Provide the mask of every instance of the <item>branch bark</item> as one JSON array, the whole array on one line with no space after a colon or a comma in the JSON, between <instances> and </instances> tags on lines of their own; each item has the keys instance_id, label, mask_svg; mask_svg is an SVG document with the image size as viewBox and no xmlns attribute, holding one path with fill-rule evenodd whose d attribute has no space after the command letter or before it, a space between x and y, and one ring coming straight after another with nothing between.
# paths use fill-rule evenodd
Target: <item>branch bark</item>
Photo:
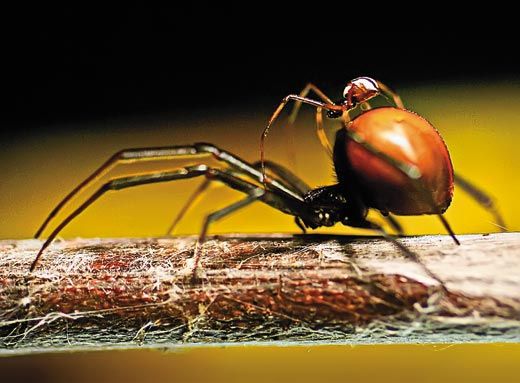
<instances>
[{"instance_id":1,"label":"branch bark","mask_svg":"<svg viewBox=\"0 0 520 383\"><path fill-rule=\"evenodd\" d=\"M520 233L461 236L462 244L459 248L446 236L407 237L400 240L420 256L425 265L445 282L447 293L416 263L406 258L392 245L378 238L316 235L243 237L237 236L214 237L205 244L199 280L191 281L189 262L195 241L194 237L146 239L82 239L56 243L45 254L37 270L29 275L29 266L41 242L36 240L0 241L0 353L24 353L43 351L146 347L179 347L196 344L252 343L349 343L520 342Z\"/></svg>"}]
</instances>

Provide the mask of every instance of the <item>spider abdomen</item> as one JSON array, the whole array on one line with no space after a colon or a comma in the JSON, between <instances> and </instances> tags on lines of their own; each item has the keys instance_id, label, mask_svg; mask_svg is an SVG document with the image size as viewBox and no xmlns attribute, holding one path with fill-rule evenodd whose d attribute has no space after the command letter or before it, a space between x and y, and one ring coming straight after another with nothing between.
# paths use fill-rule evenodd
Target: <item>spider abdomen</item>
<instances>
[{"instance_id":1,"label":"spider abdomen","mask_svg":"<svg viewBox=\"0 0 520 383\"><path fill-rule=\"evenodd\" d=\"M415 181L387 161L364 148L358 143L349 139L345 140L346 157L350 175L354 177L367 206L400 215L439 214L447 209L452 199L454 176L450 157L445 143L435 128L426 120L420 116L407 110L390 107L384 107L371 110L361 114L347 125L348 129L358 134L361 138L379 151L396 160L409 165L414 165L420 172L420 178Z\"/></svg>"}]
</instances>

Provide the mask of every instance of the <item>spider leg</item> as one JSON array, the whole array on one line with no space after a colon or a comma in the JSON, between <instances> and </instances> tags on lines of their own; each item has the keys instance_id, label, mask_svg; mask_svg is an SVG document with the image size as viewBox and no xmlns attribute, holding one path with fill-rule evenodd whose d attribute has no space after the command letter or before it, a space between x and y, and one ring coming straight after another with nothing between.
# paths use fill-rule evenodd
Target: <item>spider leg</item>
<instances>
[{"instance_id":1,"label":"spider leg","mask_svg":"<svg viewBox=\"0 0 520 383\"><path fill-rule=\"evenodd\" d=\"M317 106L315 115L315 119L317 130L318 137L322 145L327 151L329 155L332 155L333 151L333 147L326 135L324 128L323 119L323 108ZM344 113L348 116L349 111L347 109Z\"/></svg>"},{"instance_id":2,"label":"spider leg","mask_svg":"<svg viewBox=\"0 0 520 383\"><path fill-rule=\"evenodd\" d=\"M299 194L302 196L306 193L311 190L310 186L297 176L290 170L285 167L284 166L272 161L266 160L263 165L271 172L276 176L278 181L283 184L294 192ZM251 165L256 169L261 169L262 164L261 161L256 161Z\"/></svg>"},{"instance_id":3,"label":"spider leg","mask_svg":"<svg viewBox=\"0 0 520 383\"><path fill-rule=\"evenodd\" d=\"M299 94L300 97L307 97L311 91L315 94L324 102L330 104L334 103L328 96L315 85L312 83L308 83L302 90ZM294 124L301 108L302 102L300 101L295 101L292 110L289 116L287 129L285 131L288 137L294 137ZM321 143L326 149L328 142L324 131L323 124L316 123L316 132ZM290 142L288 146L289 150L288 155L291 163L296 164L296 156L294 150L294 146Z\"/></svg>"},{"instance_id":4,"label":"spider leg","mask_svg":"<svg viewBox=\"0 0 520 383\"><path fill-rule=\"evenodd\" d=\"M307 232L307 230L301 218L296 216L294 220L296 225L299 227L303 234L306 234Z\"/></svg>"},{"instance_id":5,"label":"spider leg","mask_svg":"<svg viewBox=\"0 0 520 383\"><path fill-rule=\"evenodd\" d=\"M175 180L193 178L199 176L205 176L211 179L217 179L233 189L249 194L258 188L258 186L240 178L228 171L211 168L205 165L198 165L177 169L172 171L160 172L114 179L104 184L83 203L60 223L45 241L32 264L30 270L33 271L37 265L39 259L43 252L52 242L64 227L88 207L108 191L114 190L118 190L146 184L173 181ZM285 213L311 220L315 219L315 213L306 206L304 202L289 195L285 194L278 189L276 192L270 191L265 191L259 198L265 203Z\"/></svg>"},{"instance_id":6,"label":"spider leg","mask_svg":"<svg viewBox=\"0 0 520 383\"><path fill-rule=\"evenodd\" d=\"M393 215L389 214L387 215L383 215L384 218L391 227L396 231L398 235L403 235L404 233L403 227L402 226L399 222Z\"/></svg>"},{"instance_id":7,"label":"spider leg","mask_svg":"<svg viewBox=\"0 0 520 383\"><path fill-rule=\"evenodd\" d=\"M334 103L328 96L315 85L312 83L307 83L306 85L299 94L299 97L306 98L311 90L324 102L330 104ZM291 126L296 120L300 110L303 101L297 101L295 102L288 121Z\"/></svg>"},{"instance_id":8,"label":"spider leg","mask_svg":"<svg viewBox=\"0 0 520 383\"><path fill-rule=\"evenodd\" d=\"M297 95L287 95L282 101L272 115L267 125L262 134L260 142L260 149L262 168L262 173L265 177L265 168L263 164L265 163L265 141L268 135L270 129L272 125L279 116L282 111L289 101L293 101L301 103L305 103L311 105L315 107L320 107L327 110L336 111L343 111L343 107L339 105L335 105L334 103L322 102L311 99ZM320 138L321 141L321 135Z\"/></svg>"},{"instance_id":9,"label":"spider leg","mask_svg":"<svg viewBox=\"0 0 520 383\"><path fill-rule=\"evenodd\" d=\"M250 191L250 195L247 197L226 207L207 215L202 226L195 248L193 259L193 269L192 275L195 276L196 274L202 253L202 248L205 241L206 241L209 225L241 209L256 201L265 194L265 190L261 188L257 188Z\"/></svg>"},{"instance_id":10,"label":"spider leg","mask_svg":"<svg viewBox=\"0 0 520 383\"><path fill-rule=\"evenodd\" d=\"M57 204L47 217L36 233L34 237L39 238L44 230L50 222L68 203L71 200L93 182L97 180L119 164L159 160L166 160L190 157L211 156L222 162L226 163L232 167L237 169L259 182L264 182L262 174L246 162L235 156L218 148L213 145L204 143L199 143L193 145L143 148L126 149L118 152L111 157L89 176L78 185ZM272 182L266 181L271 187L282 190L297 198L299 197L275 181Z\"/></svg>"},{"instance_id":11,"label":"spider leg","mask_svg":"<svg viewBox=\"0 0 520 383\"><path fill-rule=\"evenodd\" d=\"M205 179L190 196L187 200L183 206L179 211L165 233L166 236L171 236L176 228L180 222L184 217L188 211L198 203L211 184L211 179Z\"/></svg>"},{"instance_id":12,"label":"spider leg","mask_svg":"<svg viewBox=\"0 0 520 383\"><path fill-rule=\"evenodd\" d=\"M469 181L463 177L456 173L454 180L456 185L457 185L476 201L481 207L489 212L495 217L496 223L503 232L507 231L507 227L503 218L497 207L496 207L492 197L478 187L474 185Z\"/></svg>"},{"instance_id":13,"label":"spider leg","mask_svg":"<svg viewBox=\"0 0 520 383\"><path fill-rule=\"evenodd\" d=\"M404 109L404 105L400 96L394 91L386 85L380 81L376 80L377 85L383 96L389 100L392 100L397 108L402 109Z\"/></svg>"},{"instance_id":14,"label":"spider leg","mask_svg":"<svg viewBox=\"0 0 520 383\"><path fill-rule=\"evenodd\" d=\"M310 190L310 187L293 173L283 166L271 161L266 161L265 164L266 168L270 171L277 177L277 181L279 182L296 194L303 195ZM191 195L178 213L166 232L166 236L171 235L179 223L183 218L187 212L199 202L202 195L206 192L210 185L211 181L210 179L205 179ZM261 162L258 161L252 164L253 168L258 169L261 167ZM297 220L296 223L305 234L305 228Z\"/></svg>"}]
</instances>

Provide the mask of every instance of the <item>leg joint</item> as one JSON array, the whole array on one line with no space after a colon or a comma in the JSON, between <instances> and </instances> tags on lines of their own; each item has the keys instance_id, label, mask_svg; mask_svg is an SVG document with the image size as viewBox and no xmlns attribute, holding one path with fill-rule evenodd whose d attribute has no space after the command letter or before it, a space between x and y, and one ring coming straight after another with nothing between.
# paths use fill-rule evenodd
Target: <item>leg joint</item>
<instances>
[{"instance_id":1,"label":"leg joint","mask_svg":"<svg viewBox=\"0 0 520 383\"><path fill-rule=\"evenodd\" d=\"M210 153L216 156L218 156L221 152L221 150L214 145L209 143L199 142L200 143L195 143L194 146L197 152L200 153Z\"/></svg>"}]
</instances>

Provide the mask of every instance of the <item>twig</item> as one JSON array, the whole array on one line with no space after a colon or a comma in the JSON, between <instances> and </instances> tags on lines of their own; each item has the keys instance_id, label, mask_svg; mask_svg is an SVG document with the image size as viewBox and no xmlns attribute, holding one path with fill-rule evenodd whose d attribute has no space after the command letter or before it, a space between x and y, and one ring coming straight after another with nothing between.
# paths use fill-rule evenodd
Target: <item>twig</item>
<instances>
[{"instance_id":1,"label":"twig","mask_svg":"<svg viewBox=\"0 0 520 383\"><path fill-rule=\"evenodd\" d=\"M186 261L192 256L195 238L121 239L84 239L55 243L45 254L37 270L29 275L29 266L41 242L34 240L0 241L0 353L26 353L44 351L145 347L180 347L193 344L290 343L501 342L520 342L520 233L460 236L462 246L455 246L447 236L402 237L402 242L419 255L427 267L444 281L448 294L418 265L404 256L392 245L379 238L317 235L297 236L237 236L215 237L205 244L199 280L193 281Z\"/></svg>"}]
</instances>

